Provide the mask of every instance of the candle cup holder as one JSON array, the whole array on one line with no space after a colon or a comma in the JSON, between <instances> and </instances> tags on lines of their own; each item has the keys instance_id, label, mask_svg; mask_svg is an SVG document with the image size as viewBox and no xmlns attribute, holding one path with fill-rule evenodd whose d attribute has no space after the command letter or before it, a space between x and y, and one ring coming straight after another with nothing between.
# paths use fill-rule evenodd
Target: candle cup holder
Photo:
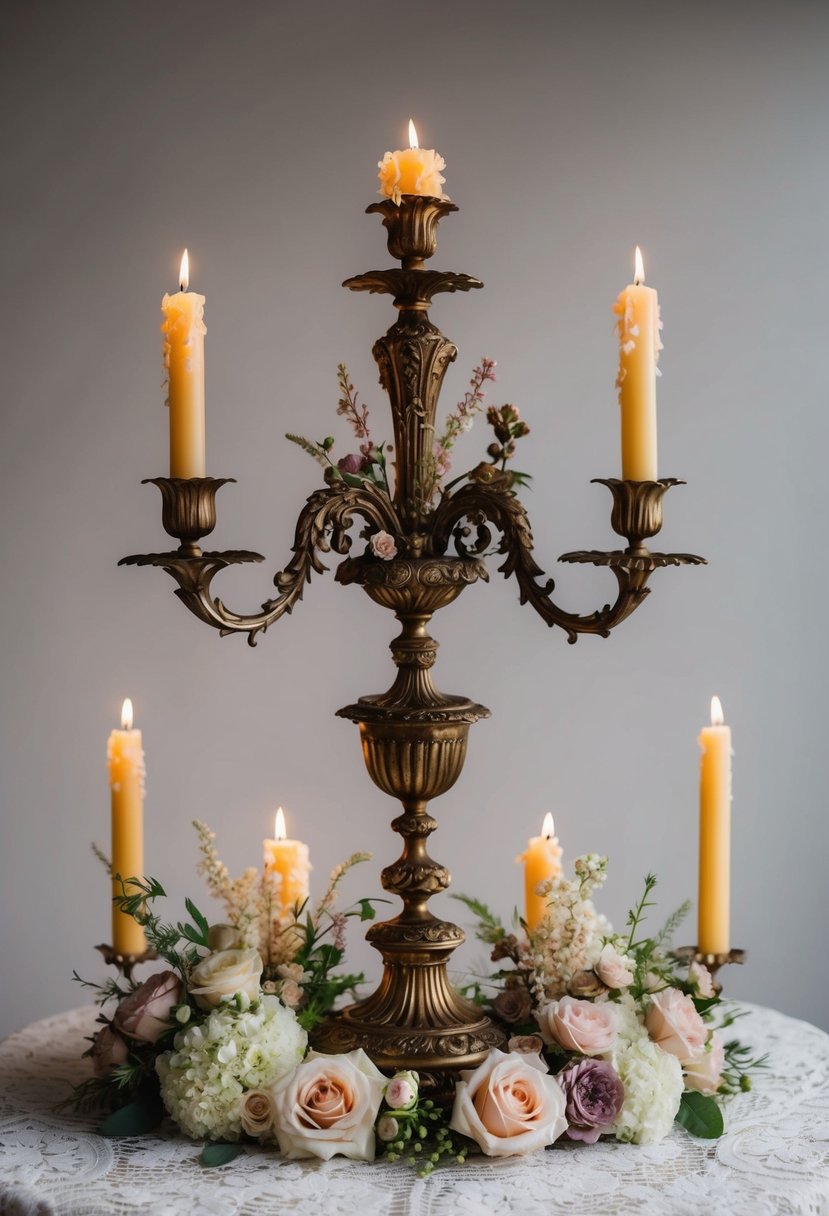
<instances>
[{"instance_id":1,"label":"candle cup holder","mask_svg":"<svg viewBox=\"0 0 829 1216\"><path fill-rule=\"evenodd\" d=\"M717 978L717 974L722 967L728 965L743 965L747 958L747 951L742 949L732 949L727 952L719 953L702 953L697 946L687 946L678 948L672 951L673 957L680 961L689 963L693 962L705 966L711 975L715 992L718 996L722 991L722 985Z\"/></svg>"},{"instance_id":2,"label":"candle cup holder","mask_svg":"<svg viewBox=\"0 0 829 1216\"><path fill-rule=\"evenodd\" d=\"M555 585L536 561L530 521L509 473L486 461L449 485L434 502L434 435L440 389L458 349L431 321L428 309L437 294L482 287L472 276L425 269L422 263L435 253L438 221L458 208L448 200L405 195L398 205L388 198L367 208L383 217L389 252L403 264L349 278L347 288L390 295L399 314L372 350L390 403L395 455L393 494L371 482L331 478L309 496L297 519L290 559L274 576L276 595L251 614L233 613L210 589L215 574L232 563L264 560L246 550L202 554L197 543L215 524L215 482L153 478L165 498L165 528L182 542L178 552L130 556L122 564L162 566L178 583L176 594L196 616L223 634L244 633L250 643L297 604L314 575L324 572L330 554L339 555L338 582L362 586L373 602L394 613L403 630L391 645L397 676L387 692L362 698L338 712L359 726L366 768L376 784L403 804L391 826L403 839L402 853L381 875L385 889L401 897L403 907L393 920L372 926L368 938L385 959L381 986L367 999L330 1017L314 1034L316 1046L344 1052L362 1045L383 1069L414 1068L435 1092L457 1071L476 1067L503 1038L502 1031L451 987L448 968L451 953L464 937L459 928L430 914L428 900L449 887L449 869L430 858L427 845L437 825L430 803L461 776L470 726L488 715L488 709L467 697L444 695L431 680L437 645L426 631L433 613L449 605L466 586L487 580L485 559L497 553L500 573L517 579L520 603L529 603L547 625L561 629L572 644L583 634L606 636L644 601L649 576L660 566L703 563L695 555L650 553L643 543L661 527L661 498L675 480L643 483L606 480L614 498L613 526L628 542L627 550L570 552L559 560L608 566L619 585L615 600L587 614L563 610L554 600ZM396 550L388 562L374 555L371 544L352 557L352 529L357 516L365 542L385 532Z\"/></svg>"},{"instance_id":3,"label":"candle cup holder","mask_svg":"<svg viewBox=\"0 0 829 1216\"><path fill-rule=\"evenodd\" d=\"M404 270L422 269L424 260L430 258L436 251L438 222L445 216L460 209L449 200L430 196L402 195L399 204L388 198L368 206L365 212L382 214L383 224L387 231L387 247L390 254L401 262Z\"/></svg>"},{"instance_id":4,"label":"candle cup holder","mask_svg":"<svg viewBox=\"0 0 829 1216\"><path fill-rule=\"evenodd\" d=\"M157 952L149 947L140 953L128 953L117 951L113 946L106 944L99 944L94 948L101 953L106 964L115 966L129 984L132 980L132 972L139 963L154 961L158 958Z\"/></svg>"},{"instance_id":5,"label":"candle cup holder","mask_svg":"<svg viewBox=\"0 0 829 1216\"><path fill-rule=\"evenodd\" d=\"M162 496L162 524L168 535L179 540L179 555L201 557L201 550L198 542L213 531L216 525L216 495L220 487L236 480L235 478L215 478L205 477L187 478L158 477L145 479L141 484L154 484L160 489Z\"/></svg>"}]
</instances>

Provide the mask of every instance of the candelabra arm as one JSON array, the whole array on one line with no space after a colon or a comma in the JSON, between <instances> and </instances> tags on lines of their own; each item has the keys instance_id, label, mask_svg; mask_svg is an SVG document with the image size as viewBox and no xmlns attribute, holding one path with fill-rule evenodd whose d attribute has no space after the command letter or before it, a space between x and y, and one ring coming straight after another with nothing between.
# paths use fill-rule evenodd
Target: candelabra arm
<instances>
[{"instance_id":1,"label":"candelabra arm","mask_svg":"<svg viewBox=\"0 0 829 1216\"><path fill-rule=\"evenodd\" d=\"M470 480L453 494L444 498L435 511L432 523L431 540L436 552L444 554L451 541L461 558L479 557L492 549L506 558L499 568L505 577L515 576L519 586L521 603L529 603L549 626L564 629L570 643L575 643L580 634L589 633L607 637L612 629L632 613L650 592L646 582L655 568L667 565L704 562L691 554L653 554L635 536L628 550L609 552L594 551L566 554L558 560L609 566L618 583L616 600L589 614L571 613L558 607L552 597L556 583L546 575L534 558L532 530L526 510L511 487L511 476L488 464L482 464L470 474ZM655 486L660 498L669 483L616 483L625 486ZM491 528L500 532L500 540L495 544Z\"/></svg>"},{"instance_id":2,"label":"candelabra arm","mask_svg":"<svg viewBox=\"0 0 829 1216\"><path fill-rule=\"evenodd\" d=\"M255 645L257 636L283 615L292 611L313 575L327 571L321 555L331 551L346 556L351 548L350 530L356 515L364 519L370 531L384 530L402 542L402 528L394 507L385 492L366 480L359 488L336 483L316 491L309 496L297 522L291 558L287 566L273 577L279 595L264 602L259 613L243 614L232 611L211 590L213 577L227 566L264 559L258 554L245 551L202 552L195 543L183 543L175 552L125 557L119 564L161 566L178 582L176 594L196 617L217 629L224 636L234 633L247 633L249 645ZM166 498L177 491L173 479L155 479Z\"/></svg>"}]
</instances>

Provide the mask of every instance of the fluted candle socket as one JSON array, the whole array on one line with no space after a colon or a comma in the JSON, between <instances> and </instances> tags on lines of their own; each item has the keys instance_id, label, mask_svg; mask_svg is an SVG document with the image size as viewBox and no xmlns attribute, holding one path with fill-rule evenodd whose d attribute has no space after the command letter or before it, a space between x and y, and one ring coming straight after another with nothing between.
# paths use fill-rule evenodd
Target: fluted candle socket
<instances>
[{"instance_id":1,"label":"fluted candle socket","mask_svg":"<svg viewBox=\"0 0 829 1216\"><path fill-rule=\"evenodd\" d=\"M198 542L214 530L216 523L216 493L221 486L236 480L232 478L173 478L158 477L145 479L141 484L154 484L160 489L162 496L162 521L165 531L180 542L180 552L182 556L201 556L201 550Z\"/></svg>"}]
</instances>

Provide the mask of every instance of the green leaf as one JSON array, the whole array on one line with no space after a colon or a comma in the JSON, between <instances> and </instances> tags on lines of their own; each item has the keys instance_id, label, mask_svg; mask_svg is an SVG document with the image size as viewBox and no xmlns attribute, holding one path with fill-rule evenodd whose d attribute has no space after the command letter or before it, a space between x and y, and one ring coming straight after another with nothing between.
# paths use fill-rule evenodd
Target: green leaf
<instances>
[{"instance_id":1,"label":"green leaf","mask_svg":"<svg viewBox=\"0 0 829 1216\"><path fill-rule=\"evenodd\" d=\"M364 922L372 920L375 918L376 913L371 900L365 898L359 899L360 913L360 920Z\"/></svg>"},{"instance_id":2,"label":"green leaf","mask_svg":"<svg viewBox=\"0 0 829 1216\"><path fill-rule=\"evenodd\" d=\"M99 1133L104 1136L115 1137L143 1135L155 1129L161 1123L164 1113L163 1102L158 1094L142 1095L109 1115L100 1126Z\"/></svg>"},{"instance_id":3,"label":"green leaf","mask_svg":"<svg viewBox=\"0 0 829 1216\"><path fill-rule=\"evenodd\" d=\"M700 1015L703 1015L720 1003L720 996L715 996L707 998L692 997L693 1004Z\"/></svg>"},{"instance_id":4,"label":"green leaf","mask_svg":"<svg viewBox=\"0 0 829 1216\"><path fill-rule=\"evenodd\" d=\"M220 1143L210 1143L204 1145L199 1160L202 1165L206 1167L222 1166L230 1162L245 1151L240 1144Z\"/></svg>"},{"instance_id":5,"label":"green leaf","mask_svg":"<svg viewBox=\"0 0 829 1216\"><path fill-rule=\"evenodd\" d=\"M675 1118L691 1134L700 1138L709 1139L719 1138L723 1134L724 1123L721 1109L715 1099L695 1091L686 1091L682 1095L679 1109Z\"/></svg>"},{"instance_id":6,"label":"green leaf","mask_svg":"<svg viewBox=\"0 0 829 1216\"><path fill-rule=\"evenodd\" d=\"M209 928L209 924L207 919L190 899L186 897L185 905L188 912L192 918L194 923L206 938Z\"/></svg>"}]
</instances>

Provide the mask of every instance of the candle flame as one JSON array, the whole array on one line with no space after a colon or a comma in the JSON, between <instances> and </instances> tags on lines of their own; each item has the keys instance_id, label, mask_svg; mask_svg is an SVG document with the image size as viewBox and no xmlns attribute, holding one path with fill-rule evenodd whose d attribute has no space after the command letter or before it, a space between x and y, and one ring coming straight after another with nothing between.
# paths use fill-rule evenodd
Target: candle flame
<instances>
[{"instance_id":1,"label":"candle flame","mask_svg":"<svg viewBox=\"0 0 829 1216\"><path fill-rule=\"evenodd\" d=\"M553 837L555 833L554 826L554 820L551 813L547 812L544 818L541 835L549 839Z\"/></svg>"},{"instance_id":2,"label":"candle flame","mask_svg":"<svg viewBox=\"0 0 829 1216\"><path fill-rule=\"evenodd\" d=\"M128 697L123 700L121 715L121 727L125 730L131 730L133 726L134 714L132 700Z\"/></svg>"},{"instance_id":3,"label":"candle flame","mask_svg":"<svg viewBox=\"0 0 829 1216\"><path fill-rule=\"evenodd\" d=\"M287 836L284 812L280 806L275 815L274 835L276 840L285 840Z\"/></svg>"},{"instance_id":4,"label":"candle flame","mask_svg":"<svg viewBox=\"0 0 829 1216\"><path fill-rule=\"evenodd\" d=\"M189 286L189 256L187 248L185 248L181 258L179 280L181 292L186 292Z\"/></svg>"},{"instance_id":5,"label":"candle flame","mask_svg":"<svg viewBox=\"0 0 829 1216\"><path fill-rule=\"evenodd\" d=\"M411 118L408 125L408 133L410 149L419 149L418 134L415 125Z\"/></svg>"},{"instance_id":6,"label":"candle flame","mask_svg":"<svg viewBox=\"0 0 829 1216\"><path fill-rule=\"evenodd\" d=\"M722 706L719 696L713 696L711 700L711 707L710 712L711 720L711 724L715 726L720 726L724 724L724 715Z\"/></svg>"},{"instance_id":7,"label":"candle flame","mask_svg":"<svg viewBox=\"0 0 829 1216\"><path fill-rule=\"evenodd\" d=\"M645 283L645 277L642 253L638 244L635 249L635 262L634 285L640 285Z\"/></svg>"}]
</instances>

